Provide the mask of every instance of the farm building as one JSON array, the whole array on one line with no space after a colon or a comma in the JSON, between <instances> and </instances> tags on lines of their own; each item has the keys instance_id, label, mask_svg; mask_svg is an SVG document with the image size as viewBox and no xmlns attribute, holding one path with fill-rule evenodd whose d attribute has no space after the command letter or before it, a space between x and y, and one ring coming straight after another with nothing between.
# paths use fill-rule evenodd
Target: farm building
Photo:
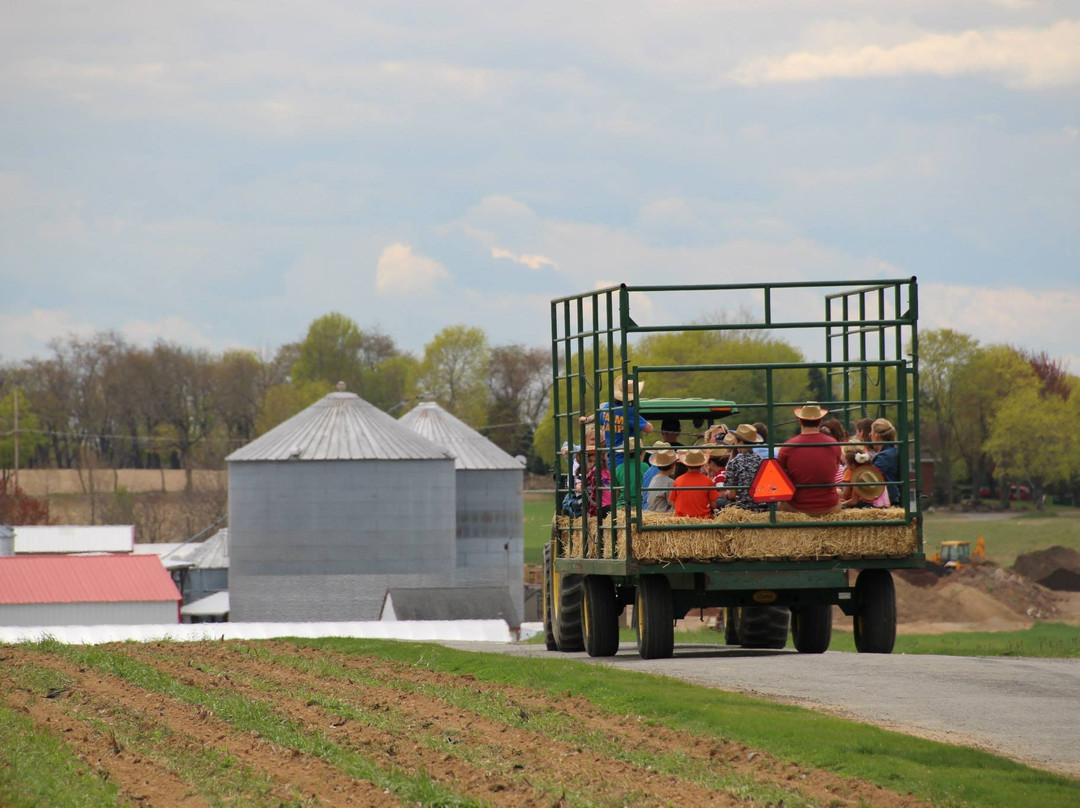
<instances>
[{"instance_id":1,"label":"farm building","mask_svg":"<svg viewBox=\"0 0 1080 808\"><path fill-rule=\"evenodd\" d=\"M523 464L434 402L424 402L404 415L399 422L448 451L455 459L456 493L456 573L458 586L509 587L516 617L510 624L517 625L524 613Z\"/></svg>"},{"instance_id":2,"label":"farm building","mask_svg":"<svg viewBox=\"0 0 1080 808\"><path fill-rule=\"evenodd\" d=\"M158 558L151 555L40 556L12 556L0 558L0 626L27 626L176 624L179 620L180 593Z\"/></svg>"},{"instance_id":3,"label":"farm building","mask_svg":"<svg viewBox=\"0 0 1080 808\"><path fill-rule=\"evenodd\" d=\"M13 527L6 525L0 525L0 557L14 555L14 536Z\"/></svg>"},{"instance_id":4,"label":"farm building","mask_svg":"<svg viewBox=\"0 0 1080 808\"><path fill-rule=\"evenodd\" d=\"M190 541L179 543L136 544L133 551L137 554L156 554L169 572L182 594L183 601L182 615L195 617L207 621L223 620L228 613L228 600L227 596L229 567L228 529L221 529L204 541ZM224 592L226 597L207 600L210 596ZM198 608L187 608L198 603Z\"/></svg>"},{"instance_id":5,"label":"farm building","mask_svg":"<svg viewBox=\"0 0 1080 808\"><path fill-rule=\"evenodd\" d=\"M454 585L455 482L453 457L356 395L339 389L228 457L231 621L322 621L377 620L387 588Z\"/></svg>"},{"instance_id":6,"label":"farm building","mask_svg":"<svg viewBox=\"0 0 1080 808\"><path fill-rule=\"evenodd\" d=\"M65 554L99 552L116 553L132 553L134 545L134 525L53 525L41 526L14 526L14 554L44 554L61 553Z\"/></svg>"}]
</instances>

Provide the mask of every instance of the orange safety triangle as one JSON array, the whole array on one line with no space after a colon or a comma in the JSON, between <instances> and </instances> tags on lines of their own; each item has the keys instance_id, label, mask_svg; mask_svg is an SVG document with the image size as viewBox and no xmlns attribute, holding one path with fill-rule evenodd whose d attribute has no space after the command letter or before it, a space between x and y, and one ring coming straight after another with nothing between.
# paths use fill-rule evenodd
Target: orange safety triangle
<instances>
[{"instance_id":1,"label":"orange safety triangle","mask_svg":"<svg viewBox=\"0 0 1080 808\"><path fill-rule=\"evenodd\" d=\"M763 460L749 488L749 494L754 501L760 503L787 501L791 500L795 493L795 487L786 473L775 457Z\"/></svg>"}]
</instances>

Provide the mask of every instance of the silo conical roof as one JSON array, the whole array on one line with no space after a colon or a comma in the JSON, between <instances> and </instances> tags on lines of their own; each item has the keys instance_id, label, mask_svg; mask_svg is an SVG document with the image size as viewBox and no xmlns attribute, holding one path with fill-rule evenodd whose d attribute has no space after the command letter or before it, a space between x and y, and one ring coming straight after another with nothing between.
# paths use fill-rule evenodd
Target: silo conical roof
<instances>
[{"instance_id":1,"label":"silo conical roof","mask_svg":"<svg viewBox=\"0 0 1080 808\"><path fill-rule=\"evenodd\" d=\"M401 417L400 423L416 433L442 447L455 457L455 469L481 470L522 469L522 464L480 433L476 431L434 402L424 402Z\"/></svg>"},{"instance_id":2,"label":"silo conical roof","mask_svg":"<svg viewBox=\"0 0 1080 808\"><path fill-rule=\"evenodd\" d=\"M332 392L309 407L227 457L227 461L344 460L406 460L451 459L446 450L412 430L405 428L391 416L351 392Z\"/></svg>"}]
</instances>

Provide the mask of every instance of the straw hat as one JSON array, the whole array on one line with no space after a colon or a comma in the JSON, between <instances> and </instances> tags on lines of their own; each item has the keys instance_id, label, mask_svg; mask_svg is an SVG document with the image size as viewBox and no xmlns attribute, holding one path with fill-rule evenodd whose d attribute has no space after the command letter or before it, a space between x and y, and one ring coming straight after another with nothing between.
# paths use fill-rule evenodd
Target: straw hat
<instances>
[{"instance_id":1,"label":"straw hat","mask_svg":"<svg viewBox=\"0 0 1080 808\"><path fill-rule=\"evenodd\" d=\"M794 414L798 419L812 421L822 419L829 411L820 407L816 401L808 401L802 407L798 407L793 410Z\"/></svg>"},{"instance_id":2,"label":"straw hat","mask_svg":"<svg viewBox=\"0 0 1080 808\"><path fill-rule=\"evenodd\" d=\"M864 501L871 502L880 496L885 487L885 481L880 471L872 465L864 464L853 469L850 481L854 484L854 490L858 497Z\"/></svg>"},{"instance_id":3,"label":"straw hat","mask_svg":"<svg viewBox=\"0 0 1080 808\"><path fill-rule=\"evenodd\" d=\"M692 448L682 453L681 462L689 468L699 468L707 463L705 452L700 449Z\"/></svg>"},{"instance_id":4,"label":"straw hat","mask_svg":"<svg viewBox=\"0 0 1080 808\"><path fill-rule=\"evenodd\" d=\"M737 428L734 433L736 437L746 443L759 443L760 437L756 429L750 424L740 424Z\"/></svg>"},{"instance_id":5,"label":"straw hat","mask_svg":"<svg viewBox=\"0 0 1080 808\"><path fill-rule=\"evenodd\" d=\"M625 440L622 446L616 447L615 452L620 453L633 453L636 445L636 440L634 436L628 436Z\"/></svg>"},{"instance_id":6,"label":"straw hat","mask_svg":"<svg viewBox=\"0 0 1080 808\"><path fill-rule=\"evenodd\" d=\"M623 375L621 374L615 377L613 384L613 394L616 401L623 401ZM644 380L635 384L631 382L628 388L628 400L632 402L643 390L644 386Z\"/></svg>"},{"instance_id":7,"label":"straw hat","mask_svg":"<svg viewBox=\"0 0 1080 808\"><path fill-rule=\"evenodd\" d=\"M653 447L650 457L650 464L659 467L669 466L677 462L677 455L675 451L668 446L668 444L664 443L664 448L657 449L661 442L657 442Z\"/></svg>"}]
</instances>

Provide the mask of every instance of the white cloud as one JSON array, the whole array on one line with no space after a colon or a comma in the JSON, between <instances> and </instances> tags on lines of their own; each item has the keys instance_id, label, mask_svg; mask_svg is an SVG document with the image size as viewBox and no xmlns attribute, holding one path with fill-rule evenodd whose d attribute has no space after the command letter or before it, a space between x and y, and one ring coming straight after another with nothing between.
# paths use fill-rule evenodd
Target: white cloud
<instances>
[{"instance_id":1,"label":"white cloud","mask_svg":"<svg viewBox=\"0 0 1080 808\"><path fill-rule=\"evenodd\" d=\"M382 252L377 263L375 283L378 294L388 296L432 292L437 282L449 279L450 275L446 268L438 261L419 254L414 254L411 246L399 242L386 247Z\"/></svg>"},{"instance_id":2,"label":"white cloud","mask_svg":"<svg viewBox=\"0 0 1080 808\"><path fill-rule=\"evenodd\" d=\"M1076 356L1075 324L1080 323L1080 292L1074 289L1036 289L1015 286L992 288L930 283L920 286L920 328L951 328L971 335L984 344L1003 343L1038 351L1046 351L1049 355L1069 361L1072 373L1080 372L1080 356Z\"/></svg>"},{"instance_id":3,"label":"white cloud","mask_svg":"<svg viewBox=\"0 0 1080 808\"><path fill-rule=\"evenodd\" d=\"M508 259L512 261L528 267L536 271L546 264L552 267L557 267L557 263L543 255L537 254L523 254L517 255L505 249L496 247L491 247L491 256L496 259Z\"/></svg>"},{"instance_id":4,"label":"white cloud","mask_svg":"<svg viewBox=\"0 0 1080 808\"><path fill-rule=\"evenodd\" d=\"M756 57L743 61L730 75L737 83L746 84L806 82L837 78L876 78L923 74L950 77L981 75L1001 78L1009 86L1031 88L1075 85L1080 79L1080 21L1062 20L1047 28L1016 28L984 31L969 30L958 33L927 33L899 44L887 45L870 42L827 49L798 51L780 58Z\"/></svg>"},{"instance_id":5,"label":"white cloud","mask_svg":"<svg viewBox=\"0 0 1080 808\"><path fill-rule=\"evenodd\" d=\"M205 332L207 326L199 326L178 315L169 315L156 320L135 319L126 322L120 329L123 336L136 345L149 346L159 340L170 342L193 348L211 350L219 350L223 347L210 338Z\"/></svg>"},{"instance_id":6,"label":"white cloud","mask_svg":"<svg viewBox=\"0 0 1080 808\"><path fill-rule=\"evenodd\" d=\"M0 359L7 361L24 359L44 353L45 348L53 339L65 339L70 336L86 337L96 330L93 324L75 319L70 312L64 310L35 308L26 313L0 313L0 343L3 347L3 354Z\"/></svg>"}]
</instances>

